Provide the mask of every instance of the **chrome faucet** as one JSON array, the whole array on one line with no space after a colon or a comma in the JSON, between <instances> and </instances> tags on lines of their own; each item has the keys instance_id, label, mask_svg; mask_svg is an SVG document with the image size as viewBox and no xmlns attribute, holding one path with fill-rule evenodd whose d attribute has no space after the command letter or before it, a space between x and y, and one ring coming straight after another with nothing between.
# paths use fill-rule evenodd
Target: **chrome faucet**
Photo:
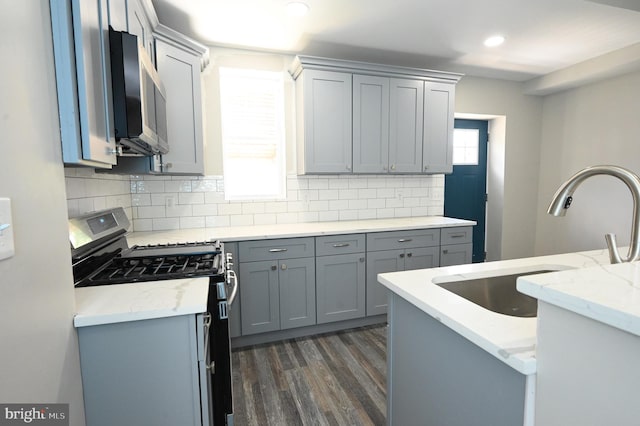
<instances>
[{"instance_id":1,"label":"chrome faucet","mask_svg":"<svg viewBox=\"0 0 640 426\"><path fill-rule=\"evenodd\" d=\"M633 199L633 215L630 244L627 258L622 259L618 251L615 235L610 233L605 235L605 239L608 247L611 263L631 262L640 259L640 242L638 234L640 227L640 213L639 209L640 197L640 177L628 170L622 167L606 165L599 165L586 168L578 172L571 177L557 190L547 211L550 214L554 216L564 216L567 210L571 205L573 192L583 181L592 176L599 175L609 175L617 178L623 181L631 192Z\"/></svg>"}]
</instances>

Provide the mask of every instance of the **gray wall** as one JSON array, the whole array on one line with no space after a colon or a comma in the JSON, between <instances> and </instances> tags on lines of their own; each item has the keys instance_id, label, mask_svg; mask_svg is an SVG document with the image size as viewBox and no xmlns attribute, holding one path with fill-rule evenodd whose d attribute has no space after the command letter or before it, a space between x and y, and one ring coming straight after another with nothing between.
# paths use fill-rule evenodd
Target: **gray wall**
<instances>
[{"instance_id":1,"label":"gray wall","mask_svg":"<svg viewBox=\"0 0 640 426\"><path fill-rule=\"evenodd\" d=\"M496 249L488 250L489 260L529 257L534 255L538 184L540 169L540 141L542 122L543 97L524 95L522 83L465 76L458 84L456 90L456 115L478 114L499 117L494 123L490 145L499 143L501 156L504 152L502 183L499 176L494 176L491 183L495 187L488 193L491 201L493 190L497 190L496 186L502 184L502 200L495 208L502 208L501 212L493 210L489 215L498 215L498 219L488 218L488 232L499 233L500 243L495 243ZM488 236L487 240L492 243L493 236ZM501 250L500 255L496 256L495 250ZM495 131L497 127L504 127L499 132Z\"/></svg>"},{"instance_id":2,"label":"gray wall","mask_svg":"<svg viewBox=\"0 0 640 426\"><path fill-rule=\"evenodd\" d=\"M632 205L630 193L623 183L611 177L594 177L587 181L576 190L572 206L565 217L557 218L544 213L557 187L574 173L587 166L598 164L613 164L626 167L640 174L640 73L636 72L544 97L541 145L540 170L536 240L536 254L547 254L605 248L604 234L610 232L617 233L619 245L628 245L631 226Z\"/></svg>"},{"instance_id":3,"label":"gray wall","mask_svg":"<svg viewBox=\"0 0 640 426\"><path fill-rule=\"evenodd\" d=\"M3 60L0 70L0 147L0 197L11 197L12 203L16 254L13 258L0 261L0 402L55 403L70 403L70 425L85 425L76 333L72 325L74 302L69 246L66 223L67 213L64 173L61 160L49 10L48 0L24 1L0 0L0 26L3 36L0 46L0 56Z\"/></svg>"}]
</instances>

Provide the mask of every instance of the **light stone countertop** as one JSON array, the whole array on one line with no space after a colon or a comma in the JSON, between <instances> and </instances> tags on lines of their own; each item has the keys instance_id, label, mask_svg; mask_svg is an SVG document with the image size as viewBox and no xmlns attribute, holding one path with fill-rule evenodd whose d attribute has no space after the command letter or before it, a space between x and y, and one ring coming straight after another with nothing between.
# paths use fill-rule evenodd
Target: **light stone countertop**
<instances>
[{"instance_id":1,"label":"light stone countertop","mask_svg":"<svg viewBox=\"0 0 640 426\"><path fill-rule=\"evenodd\" d=\"M377 279L387 288L459 334L521 373L527 375L536 373L536 336L537 319L516 317L495 313L479 306L433 283L478 278L496 275L507 275L538 270L574 269L569 271L527 276L526 281L531 282L551 281L553 276L572 276L580 279L589 275L580 271L604 271L619 269L610 265L607 249L594 251L471 264L438 268L380 274ZM605 286L618 279L614 273L604 272L599 283ZM545 291L551 293L553 287L545 287ZM581 282L574 280L575 286L580 286ZM635 295L640 299L640 288ZM519 278L519 283L526 278Z\"/></svg>"},{"instance_id":2,"label":"light stone countertop","mask_svg":"<svg viewBox=\"0 0 640 426\"><path fill-rule=\"evenodd\" d=\"M608 264L582 269L557 272L544 275L523 277L518 280L517 286L518 290L542 301L549 303L640 337L640 262L634 262L617 264Z\"/></svg>"},{"instance_id":3,"label":"light stone countertop","mask_svg":"<svg viewBox=\"0 0 640 426\"><path fill-rule=\"evenodd\" d=\"M75 289L76 311L73 324L76 328L88 326L192 314L206 312L209 286L209 279L205 277L182 279L85 287Z\"/></svg>"},{"instance_id":4,"label":"light stone countertop","mask_svg":"<svg viewBox=\"0 0 640 426\"><path fill-rule=\"evenodd\" d=\"M329 235L419 229L470 226L476 225L474 221L451 218L440 216L430 216L426 217L419 217L388 219L377 219L353 221L319 222L288 224L204 228L163 231L156 231L134 232L126 236L130 246L162 243L175 243L189 241L197 241L220 240L226 242L249 240L262 240L266 239Z\"/></svg>"}]
</instances>

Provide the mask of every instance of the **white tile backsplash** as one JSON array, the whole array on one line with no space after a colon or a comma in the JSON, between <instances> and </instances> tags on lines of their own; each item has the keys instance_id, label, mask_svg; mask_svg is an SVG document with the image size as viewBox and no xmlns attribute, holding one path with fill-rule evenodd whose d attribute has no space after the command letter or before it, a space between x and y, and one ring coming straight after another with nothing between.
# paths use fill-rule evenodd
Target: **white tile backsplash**
<instances>
[{"instance_id":1,"label":"white tile backsplash","mask_svg":"<svg viewBox=\"0 0 640 426\"><path fill-rule=\"evenodd\" d=\"M123 207L129 218L133 220L134 214L131 205L144 205L149 204L150 198L132 198L132 184L129 176L116 175L97 173L91 168L65 168L65 175L68 213L69 217L75 217L90 212L116 207Z\"/></svg>"},{"instance_id":2,"label":"white tile backsplash","mask_svg":"<svg viewBox=\"0 0 640 426\"><path fill-rule=\"evenodd\" d=\"M93 210L122 205L133 222L134 231L145 231L245 225L267 225L271 224L421 216L442 215L444 208L444 175L414 176L306 176L288 175L287 180L287 198L283 200L259 200L225 201L224 196L224 181L222 176L191 177L187 176L125 176L101 174L82 168L66 169L68 208L71 217Z\"/></svg>"}]
</instances>

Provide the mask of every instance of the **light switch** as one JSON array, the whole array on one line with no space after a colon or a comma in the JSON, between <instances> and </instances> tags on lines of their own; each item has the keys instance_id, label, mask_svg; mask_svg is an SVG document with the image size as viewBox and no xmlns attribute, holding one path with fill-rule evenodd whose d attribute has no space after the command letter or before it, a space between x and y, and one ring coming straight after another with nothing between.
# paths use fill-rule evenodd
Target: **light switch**
<instances>
[{"instance_id":1,"label":"light switch","mask_svg":"<svg viewBox=\"0 0 640 426\"><path fill-rule=\"evenodd\" d=\"M14 253L13 225L11 211L11 203L9 198L0 198L0 260L13 257Z\"/></svg>"}]
</instances>

